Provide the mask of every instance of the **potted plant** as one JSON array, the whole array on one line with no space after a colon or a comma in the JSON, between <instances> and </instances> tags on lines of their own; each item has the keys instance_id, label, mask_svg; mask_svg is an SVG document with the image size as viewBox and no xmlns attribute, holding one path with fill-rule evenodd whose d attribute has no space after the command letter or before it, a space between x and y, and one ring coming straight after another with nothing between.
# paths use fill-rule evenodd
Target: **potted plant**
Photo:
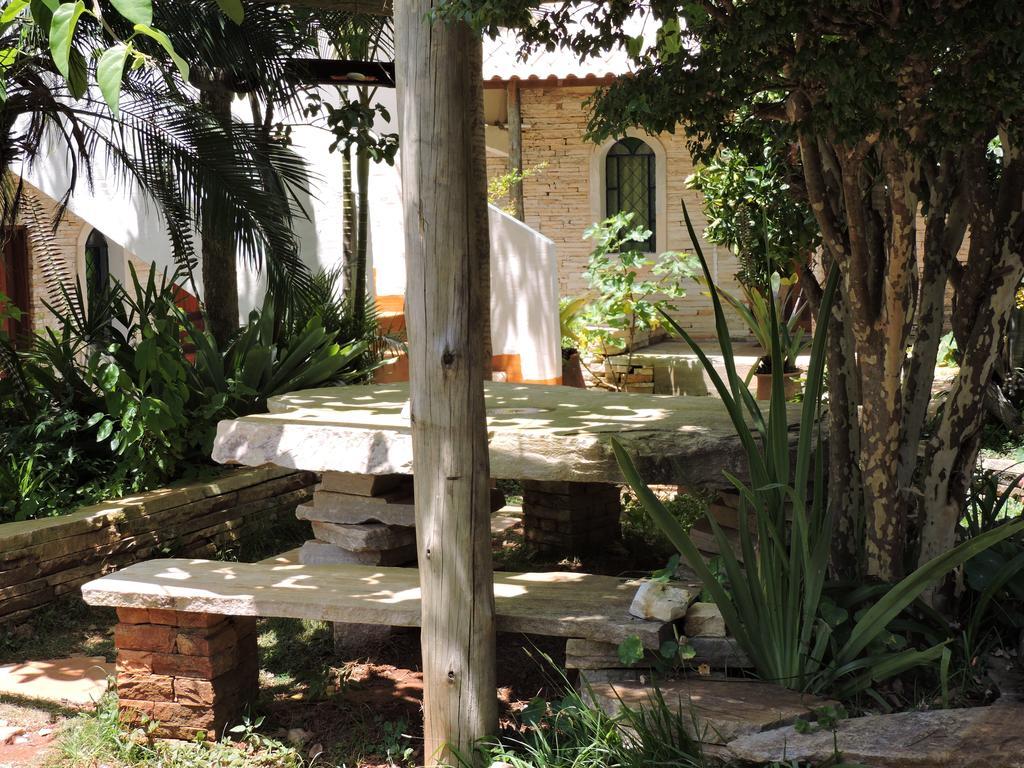
<instances>
[{"instance_id":1,"label":"potted plant","mask_svg":"<svg viewBox=\"0 0 1024 768\"><path fill-rule=\"evenodd\" d=\"M651 334L661 325L660 311L674 310L671 300L685 297L685 281L695 278L697 267L694 258L671 250L658 255L646 252L645 247L651 236L651 230L635 222L635 213L622 212L589 227L584 236L595 243L585 274L593 297L582 310L584 335L588 337L589 346L605 358L605 386L620 391L653 391L653 374L635 371L633 355L636 348L649 342Z\"/></svg>"}]
</instances>

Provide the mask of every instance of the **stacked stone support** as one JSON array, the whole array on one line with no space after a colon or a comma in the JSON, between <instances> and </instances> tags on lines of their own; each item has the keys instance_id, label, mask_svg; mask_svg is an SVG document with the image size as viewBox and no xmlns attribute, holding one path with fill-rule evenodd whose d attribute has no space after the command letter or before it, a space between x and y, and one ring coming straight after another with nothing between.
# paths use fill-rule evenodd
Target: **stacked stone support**
<instances>
[{"instance_id":1,"label":"stacked stone support","mask_svg":"<svg viewBox=\"0 0 1024 768\"><path fill-rule=\"evenodd\" d=\"M728 635L720 610L713 603L695 602L689 606L685 616L675 624L679 644L688 646L695 653L691 658L678 661L682 669L695 670L704 677L714 672L752 668L751 661L738 645L734 637ZM672 671L673 662L660 658L657 651L647 650L641 660L627 664L620 659L617 644L570 638L566 644L566 669L578 671L581 687L605 683L640 682L647 681L660 670Z\"/></svg>"},{"instance_id":2,"label":"stacked stone support","mask_svg":"<svg viewBox=\"0 0 1024 768\"><path fill-rule=\"evenodd\" d=\"M131 725L157 724L150 734L158 738L193 739L199 732L211 739L220 738L227 727L237 723L246 706L256 699L258 691L258 655L255 617L229 617L211 614L150 609L119 608L115 637L117 652L117 690L122 720Z\"/></svg>"},{"instance_id":3,"label":"stacked stone support","mask_svg":"<svg viewBox=\"0 0 1024 768\"><path fill-rule=\"evenodd\" d=\"M655 372L653 365L630 364L626 362L626 355L605 358L605 374L609 382L617 386L623 391L637 393L646 393L650 394L654 392Z\"/></svg>"},{"instance_id":4,"label":"stacked stone support","mask_svg":"<svg viewBox=\"0 0 1024 768\"><path fill-rule=\"evenodd\" d=\"M378 476L325 472L310 504L297 508L297 517L311 522L315 539L305 543L300 551L300 561L304 564L351 564L393 566L407 565L415 562L415 516L412 492L412 477L405 475L386 475Z\"/></svg>"},{"instance_id":5,"label":"stacked stone support","mask_svg":"<svg viewBox=\"0 0 1024 768\"><path fill-rule=\"evenodd\" d=\"M325 471L310 504L298 507L296 513L299 518L310 522L315 538L306 542L299 551L299 562L307 565L330 564L351 564L381 566L398 566L415 565L416 559L415 516L412 475L369 475ZM368 647L383 641L390 635L391 627L336 622L334 626L335 645L339 653L346 655L360 654ZM504 505L504 496L494 489L491 501L492 513Z\"/></svg>"},{"instance_id":6,"label":"stacked stone support","mask_svg":"<svg viewBox=\"0 0 1024 768\"><path fill-rule=\"evenodd\" d=\"M524 535L527 542L543 552L574 554L594 551L621 540L621 500L618 486L601 483L523 481L523 505Z\"/></svg>"}]
</instances>

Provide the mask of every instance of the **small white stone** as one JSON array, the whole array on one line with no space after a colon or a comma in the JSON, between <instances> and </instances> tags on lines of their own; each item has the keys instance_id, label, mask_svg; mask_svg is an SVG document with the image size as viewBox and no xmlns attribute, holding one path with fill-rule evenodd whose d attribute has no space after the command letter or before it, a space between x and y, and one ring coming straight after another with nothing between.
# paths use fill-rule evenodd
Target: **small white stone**
<instances>
[{"instance_id":1,"label":"small white stone","mask_svg":"<svg viewBox=\"0 0 1024 768\"><path fill-rule=\"evenodd\" d=\"M648 581L641 585L636 594L630 607L630 614L638 618L650 620L657 620L667 622L676 620L686 615L687 609L696 596L692 590L660 581Z\"/></svg>"}]
</instances>

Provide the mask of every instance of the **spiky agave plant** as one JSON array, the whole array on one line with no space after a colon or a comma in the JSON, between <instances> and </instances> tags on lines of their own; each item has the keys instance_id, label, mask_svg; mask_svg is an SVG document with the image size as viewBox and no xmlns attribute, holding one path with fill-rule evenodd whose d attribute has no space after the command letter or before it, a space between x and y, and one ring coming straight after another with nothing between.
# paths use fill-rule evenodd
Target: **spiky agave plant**
<instances>
[{"instance_id":1,"label":"spiky agave plant","mask_svg":"<svg viewBox=\"0 0 1024 768\"><path fill-rule=\"evenodd\" d=\"M893 652L878 651L875 643L892 620L949 570L996 543L1024 529L1024 518L1010 522L969 540L925 564L886 591L841 632L835 631L845 619L827 615L823 599L833 527L824 482L824 455L819 427L823 382L827 323L819 322L813 340L795 454L792 449L784 387L779 322L773 303L769 301L773 387L766 415L736 371L725 313L685 205L686 225L705 274L715 313L717 337L725 363L725 380L692 337L666 314L666 322L694 351L714 385L732 421L749 466L747 483L726 472L724 477L739 491L739 537L743 565L711 512L705 513L719 545L728 583L725 587L712 573L686 531L645 484L630 457L618 442L612 442L622 473L649 514L704 583L720 609L732 634L753 662L759 675L790 688L846 696L868 689L876 681L940 658L945 644ZM829 315L838 282L838 271L829 272L818 315L823 319Z\"/></svg>"}]
</instances>

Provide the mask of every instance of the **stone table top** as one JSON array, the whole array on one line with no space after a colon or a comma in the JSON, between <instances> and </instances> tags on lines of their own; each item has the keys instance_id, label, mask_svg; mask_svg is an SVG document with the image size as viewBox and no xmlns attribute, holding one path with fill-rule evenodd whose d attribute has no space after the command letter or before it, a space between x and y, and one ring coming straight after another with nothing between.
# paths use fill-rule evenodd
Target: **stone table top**
<instances>
[{"instance_id":1,"label":"stone table top","mask_svg":"<svg viewBox=\"0 0 1024 768\"><path fill-rule=\"evenodd\" d=\"M569 387L489 382L485 383L491 477L528 480L623 483L610 440L616 437L633 457L646 482L719 487L728 487L723 470L744 478L747 464L724 402L714 397L666 396L586 390ZM268 463L296 469L372 474L413 473L407 383L339 387L295 392L269 400L269 413L220 422L214 446L213 460L254 466ZM798 409L790 412L791 424L797 420Z\"/></svg>"}]
</instances>

